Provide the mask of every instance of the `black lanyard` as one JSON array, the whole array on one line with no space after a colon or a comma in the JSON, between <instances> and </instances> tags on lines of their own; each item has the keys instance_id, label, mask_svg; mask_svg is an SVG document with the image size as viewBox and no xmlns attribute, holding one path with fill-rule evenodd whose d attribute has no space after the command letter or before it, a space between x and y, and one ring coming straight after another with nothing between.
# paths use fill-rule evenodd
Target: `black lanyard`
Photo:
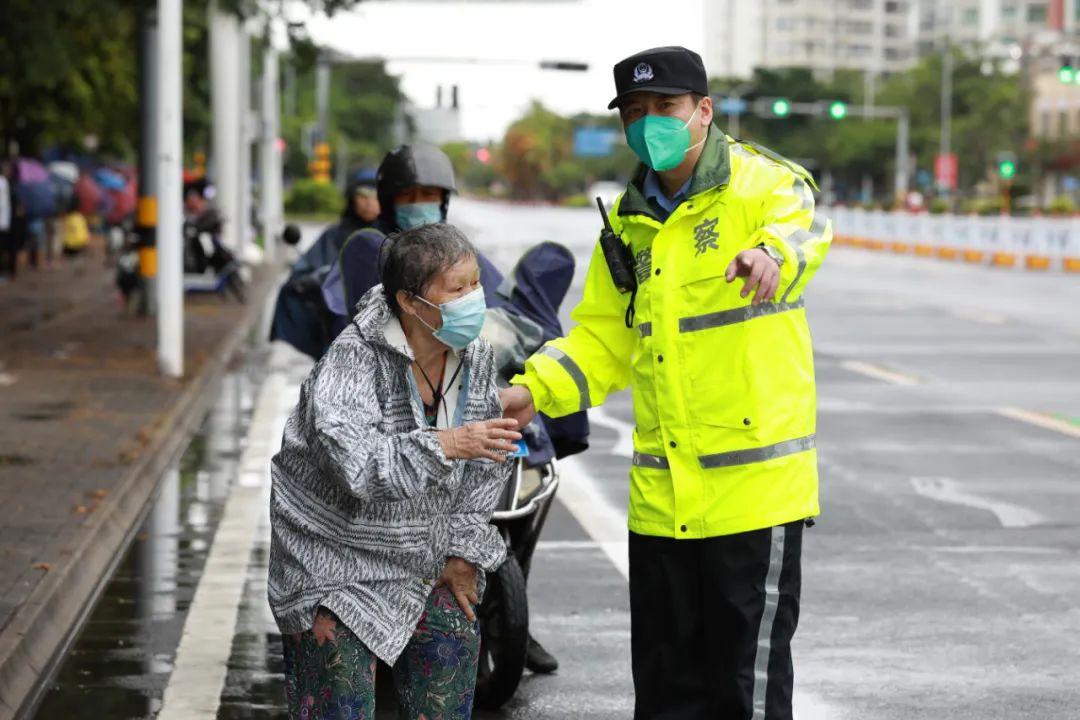
<instances>
[{"instance_id":1,"label":"black lanyard","mask_svg":"<svg viewBox=\"0 0 1080 720\"><path fill-rule=\"evenodd\" d=\"M437 413L440 402L442 403L447 420L448 425L452 424L452 420L445 399L445 395L443 389L443 382L448 351L443 354L442 370L440 374L440 382L438 388L433 384L421 365L417 362L416 364L432 392L432 405L423 404L426 416L429 411L434 413L434 423L431 419L427 419L430 425L437 425ZM458 366L447 384L447 388L452 387L458 376L464 363L460 360Z\"/></svg>"}]
</instances>

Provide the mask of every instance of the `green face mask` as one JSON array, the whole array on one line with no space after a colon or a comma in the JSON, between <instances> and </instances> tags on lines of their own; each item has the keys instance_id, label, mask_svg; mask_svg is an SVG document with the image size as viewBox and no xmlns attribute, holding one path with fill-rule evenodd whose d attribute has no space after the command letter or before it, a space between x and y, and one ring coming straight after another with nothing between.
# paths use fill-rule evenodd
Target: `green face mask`
<instances>
[{"instance_id":1,"label":"green face mask","mask_svg":"<svg viewBox=\"0 0 1080 720\"><path fill-rule=\"evenodd\" d=\"M647 115L635 121L625 128L625 132L628 144L642 162L654 170L660 172L671 170L680 164L689 150L704 142L704 139L692 146L690 145L691 135L688 127L698 112L699 106L684 124L678 117Z\"/></svg>"}]
</instances>

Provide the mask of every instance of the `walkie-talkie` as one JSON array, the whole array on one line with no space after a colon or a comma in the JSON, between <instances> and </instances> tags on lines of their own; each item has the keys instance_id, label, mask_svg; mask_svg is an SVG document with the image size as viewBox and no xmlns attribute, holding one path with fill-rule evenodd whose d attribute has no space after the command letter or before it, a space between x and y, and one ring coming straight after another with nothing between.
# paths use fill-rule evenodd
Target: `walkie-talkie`
<instances>
[{"instance_id":1,"label":"walkie-talkie","mask_svg":"<svg viewBox=\"0 0 1080 720\"><path fill-rule=\"evenodd\" d=\"M601 249L614 284L621 293L632 293L625 321L628 328L633 328L634 304L638 285L634 267L634 262L630 249L613 230L601 198L597 196L596 200L603 222L600 240Z\"/></svg>"}]
</instances>

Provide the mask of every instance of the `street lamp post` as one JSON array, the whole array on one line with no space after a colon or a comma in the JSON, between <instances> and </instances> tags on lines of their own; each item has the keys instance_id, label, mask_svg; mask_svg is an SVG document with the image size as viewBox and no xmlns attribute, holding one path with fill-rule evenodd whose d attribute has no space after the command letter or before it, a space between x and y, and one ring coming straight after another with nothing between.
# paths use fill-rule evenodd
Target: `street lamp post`
<instances>
[{"instance_id":1,"label":"street lamp post","mask_svg":"<svg viewBox=\"0 0 1080 720\"><path fill-rule=\"evenodd\" d=\"M159 365L165 375L178 378L184 374L183 341L183 296L182 121L182 0L158 0L158 27L157 174L159 197L157 304L158 350Z\"/></svg>"}]
</instances>

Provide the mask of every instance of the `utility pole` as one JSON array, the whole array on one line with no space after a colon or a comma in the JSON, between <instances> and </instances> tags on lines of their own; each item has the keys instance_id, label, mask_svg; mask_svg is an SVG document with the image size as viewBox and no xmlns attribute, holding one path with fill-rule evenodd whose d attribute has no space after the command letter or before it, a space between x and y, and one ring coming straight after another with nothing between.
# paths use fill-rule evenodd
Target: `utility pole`
<instances>
[{"instance_id":1,"label":"utility pole","mask_svg":"<svg viewBox=\"0 0 1080 720\"><path fill-rule=\"evenodd\" d=\"M316 106L319 131L318 142L328 143L328 113L330 82L330 64L328 59L321 55L318 61L316 71Z\"/></svg>"},{"instance_id":2,"label":"utility pole","mask_svg":"<svg viewBox=\"0 0 1080 720\"><path fill-rule=\"evenodd\" d=\"M156 233L158 214L157 144L158 136L157 114L159 82L158 77L158 8L148 5L141 10L139 21L139 102L140 122L138 172L138 193L135 228L138 237L139 257L139 271L143 289L138 299L138 312L144 315L153 313L155 309L156 295L155 285L157 272Z\"/></svg>"},{"instance_id":3,"label":"utility pole","mask_svg":"<svg viewBox=\"0 0 1080 720\"><path fill-rule=\"evenodd\" d=\"M223 244L234 251L239 251L243 217L239 216L240 196L240 158L241 146L240 85L239 21L233 16L220 10L216 2L211 2L208 11L212 122L212 174L217 191L216 202L224 221L221 235Z\"/></svg>"},{"instance_id":4,"label":"utility pole","mask_svg":"<svg viewBox=\"0 0 1080 720\"><path fill-rule=\"evenodd\" d=\"M184 374L183 339L183 300L182 117L182 0L158 0L158 74L157 123L158 141L155 168L160 199L160 224L158 236L159 273L157 285L157 301L158 357L160 369L166 376L178 378Z\"/></svg>"},{"instance_id":5,"label":"utility pole","mask_svg":"<svg viewBox=\"0 0 1080 720\"><path fill-rule=\"evenodd\" d=\"M277 234L280 226L281 204L280 190L281 184L281 160L277 147L279 112L278 89L278 54L268 36L263 54L263 68L261 102L260 170L261 174L261 209L265 258L268 263L275 262Z\"/></svg>"}]
</instances>

